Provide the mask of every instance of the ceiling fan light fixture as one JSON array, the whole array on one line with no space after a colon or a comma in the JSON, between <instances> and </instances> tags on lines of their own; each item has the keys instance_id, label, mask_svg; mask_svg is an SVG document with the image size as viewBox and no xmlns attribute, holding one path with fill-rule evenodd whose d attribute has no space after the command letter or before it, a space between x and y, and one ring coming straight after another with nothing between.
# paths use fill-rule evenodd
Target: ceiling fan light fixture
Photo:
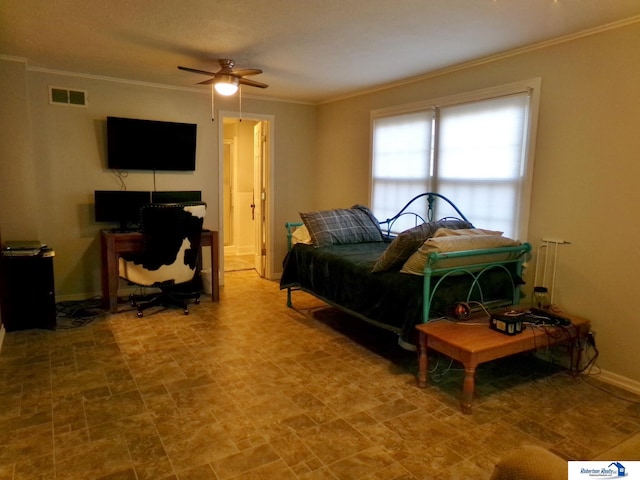
<instances>
[{"instance_id":1,"label":"ceiling fan light fixture","mask_svg":"<svg viewBox=\"0 0 640 480\"><path fill-rule=\"evenodd\" d=\"M238 91L239 85L239 79L232 75L227 75L223 74L216 76L216 81L214 85L215 90L221 95L225 96L229 96L234 94Z\"/></svg>"}]
</instances>

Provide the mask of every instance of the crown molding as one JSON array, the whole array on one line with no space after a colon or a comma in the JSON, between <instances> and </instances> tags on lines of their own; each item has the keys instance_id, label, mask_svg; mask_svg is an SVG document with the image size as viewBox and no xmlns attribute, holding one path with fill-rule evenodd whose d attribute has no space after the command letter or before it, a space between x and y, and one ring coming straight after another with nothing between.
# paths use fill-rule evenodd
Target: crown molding
<instances>
[{"instance_id":1,"label":"crown molding","mask_svg":"<svg viewBox=\"0 0 640 480\"><path fill-rule=\"evenodd\" d=\"M0 54L0 61L9 61L22 63L27 64L28 60L28 59L23 57L13 56L2 54Z\"/></svg>"},{"instance_id":2,"label":"crown molding","mask_svg":"<svg viewBox=\"0 0 640 480\"><path fill-rule=\"evenodd\" d=\"M29 66L27 59L23 59L27 65L26 69L31 72L41 73L79 78L124 84L152 88L157 88L210 95L212 90L193 87L185 87L126 79L115 77L82 73L39 67ZM247 99L272 102L285 103L291 103L307 105L316 105L315 102L302 101L272 97L264 97L247 94L243 91L242 95L243 99ZM227 98L233 98L235 95Z\"/></svg>"},{"instance_id":3,"label":"crown molding","mask_svg":"<svg viewBox=\"0 0 640 480\"><path fill-rule=\"evenodd\" d=\"M362 90L317 103L320 104L326 104L390 89L453 73L459 71L491 63L519 55L570 42L575 40L613 30L640 22L640 14L620 21L614 22L579 32L536 43L515 49L484 57L429 72L416 76L374 87L370 89Z\"/></svg>"}]
</instances>

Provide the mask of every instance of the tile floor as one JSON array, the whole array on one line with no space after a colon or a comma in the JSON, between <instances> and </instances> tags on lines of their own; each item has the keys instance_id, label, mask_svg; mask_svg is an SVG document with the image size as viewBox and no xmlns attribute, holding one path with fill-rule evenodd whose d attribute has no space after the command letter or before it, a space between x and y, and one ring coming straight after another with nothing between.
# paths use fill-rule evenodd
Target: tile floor
<instances>
[{"instance_id":1,"label":"tile floor","mask_svg":"<svg viewBox=\"0 0 640 480\"><path fill-rule=\"evenodd\" d=\"M0 479L203 480L207 479L390 480L488 478L502 451L523 443L542 445L569 458L588 458L640 431L640 399L622 391L614 395L597 388L597 378L579 379L531 357L519 357L480 366L474 414L464 416L457 407L462 378L457 364L447 373L448 359L433 358L441 366L426 390L415 387L416 357L396 346L394 336L344 315L299 292L294 295L295 310L285 307L285 294L275 283L259 279L252 271L227 274L219 305L205 300L186 317L176 310L136 317L134 311L104 316L80 327L50 331L31 331L7 333L0 357Z\"/></svg>"},{"instance_id":2,"label":"tile floor","mask_svg":"<svg viewBox=\"0 0 640 480\"><path fill-rule=\"evenodd\" d=\"M249 255L237 255L225 254L224 259L224 268L225 272L233 272L243 270L255 270L255 262L253 254Z\"/></svg>"}]
</instances>

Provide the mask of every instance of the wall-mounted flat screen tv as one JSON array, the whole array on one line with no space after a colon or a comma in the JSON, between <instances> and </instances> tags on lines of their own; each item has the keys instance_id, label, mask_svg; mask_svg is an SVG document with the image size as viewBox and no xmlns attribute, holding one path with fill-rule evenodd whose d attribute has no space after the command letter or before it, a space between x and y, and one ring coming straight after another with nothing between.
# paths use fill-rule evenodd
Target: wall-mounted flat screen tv
<instances>
[{"instance_id":1,"label":"wall-mounted flat screen tv","mask_svg":"<svg viewBox=\"0 0 640 480\"><path fill-rule=\"evenodd\" d=\"M197 125L193 124L115 117L108 116L107 121L107 165L109 169L128 170L195 171L196 161L196 147Z\"/></svg>"}]
</instances>

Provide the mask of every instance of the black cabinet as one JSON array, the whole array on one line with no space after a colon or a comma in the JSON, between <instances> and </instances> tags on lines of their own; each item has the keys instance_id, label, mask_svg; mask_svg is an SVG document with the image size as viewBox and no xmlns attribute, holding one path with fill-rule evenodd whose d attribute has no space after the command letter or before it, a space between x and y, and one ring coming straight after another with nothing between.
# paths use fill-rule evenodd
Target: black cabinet
<instances>
[{"instance_id":1,"label":"black cabinet","mask_svg":"<svg viewBox=\"0 0 640 480\"><path fill-rule=\"evenodd\" d=\"M0 303L2 322L7 332L37 328L46 329L56 329L56 311L53 266L53 256L11 256L1 255L0 260Z\"/></svg>"}]
</instances>

